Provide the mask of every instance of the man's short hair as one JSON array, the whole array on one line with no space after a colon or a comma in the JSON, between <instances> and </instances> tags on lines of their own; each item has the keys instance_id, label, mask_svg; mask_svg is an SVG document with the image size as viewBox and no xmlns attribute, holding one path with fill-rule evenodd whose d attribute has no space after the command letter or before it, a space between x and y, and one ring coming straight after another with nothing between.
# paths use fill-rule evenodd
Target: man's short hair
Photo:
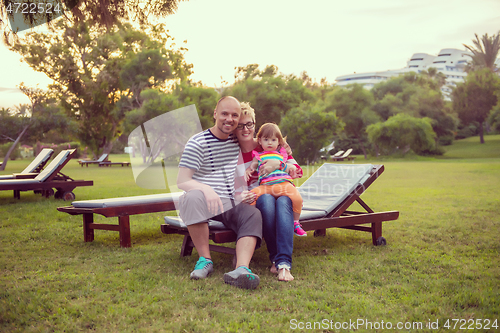
<instances>
[{"instance_id":1,"label":"man's short hair","mask_svg":"<svg viewBox=\"0 0 500 333\"><path fill-rule=\"evenodd\" d=\"M228 98L232 98L233 99L237 102L240 103L239 100L232 96L224 96L222 97L218 100L218 101L216 105L215 110L217 110L220 103L224 100Z\"/></svg>"},{"instance_id":2,"label":"man's short hair","mask_svg":"<svg viewBox=\"0 0 500 333\"><path fill-rule=\"evenodd\" d=\"M255 121L255 112L253 108L251 107L249 102L242 102L240 103L242 114L241 112L241 116L250 116L252 119L254 123Z\"/></svg>"}]
</instances>

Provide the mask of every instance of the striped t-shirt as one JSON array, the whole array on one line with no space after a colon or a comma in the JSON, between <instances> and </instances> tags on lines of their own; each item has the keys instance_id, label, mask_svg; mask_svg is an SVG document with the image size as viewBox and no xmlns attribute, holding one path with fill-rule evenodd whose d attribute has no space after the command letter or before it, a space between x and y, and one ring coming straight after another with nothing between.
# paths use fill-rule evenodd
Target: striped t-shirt
<instances>
[{"instance_id":1,"label":"striped t-shirt","mask_svg":"<svg viewBox=\"0 0 500 333\"><path fill-rule=\"evenodd\" d=\"M235 172L240 151L238 143L234 135L232 133L228 139L220 139L214 136L209 129L194 135L189 139L185 147L180 160L179 167L184 167L195 170L192 179L204 184L208 185L221 197L230 198L234 198L234 186Z\"/></svg>"}]
</instances>

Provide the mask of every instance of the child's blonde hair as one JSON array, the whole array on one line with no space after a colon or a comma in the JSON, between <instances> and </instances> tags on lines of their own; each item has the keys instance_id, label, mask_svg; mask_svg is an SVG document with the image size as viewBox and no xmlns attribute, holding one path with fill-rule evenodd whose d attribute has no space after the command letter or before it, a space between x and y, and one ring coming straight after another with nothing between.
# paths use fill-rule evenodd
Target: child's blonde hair
<instances>
[{"instance_id":1,"label":"child's blonde hair","mask_svg":"<svg viewBox=\"0 0 500 333\"><path fill-rule=\"evenodd\" d=\"M270 138L274 136L278 139L279 144L278 146L278 150L285 145L286 145L286 137L284 138L279 128L276 124L272 123L264 123L260 128L257 134L257 139L266 138Z\"/></svg>"}]
</instances>

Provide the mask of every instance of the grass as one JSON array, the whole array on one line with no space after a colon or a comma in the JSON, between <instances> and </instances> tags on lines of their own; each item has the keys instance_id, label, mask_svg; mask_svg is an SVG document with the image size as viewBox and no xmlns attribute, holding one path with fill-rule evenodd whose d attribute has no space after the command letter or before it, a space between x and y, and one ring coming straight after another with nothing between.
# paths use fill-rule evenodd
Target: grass
<instances>
[{"instance_id":1,"label":"grass","mask_svg":"<svg viewBox=\"0 0 500 333\"><path fill-rule=\"evenodd\" d=\"M440 158L370 160L370 163L384 163L386 170L362 197L375 211L400 210L400 220L384 223L384 230L387 246L374 248L369 234L347 230L328 230L326 237L295 238L293 272L296 280L291 283L280 283L268 271L269 264L265 247L256 251L250 268L261 277L261 285L254 291L241 290L222 283L222 274L231 269L231 256L213 253L215 272L208 280L190 281L188 276L198 256L181 258L179 254L182 236L164 235L158 230L164 214L150 214L131 217L132 249L121 249L117 232L96 231L94 243L84 243L81 218L57 212L55 208L66 204L53 198L45 199L28 192L21 192L21 200L14 200L10 191L0 193L0 332L284 332L301 327L307 331L336 331L334 323L364 320L373 323L423 322L423 328L405 331L432 331L424 325L439 320L439 332L458 331L443 327L447 319L464 319L469 324L477 319L500 320L500 302L500 226L498 218L500 214L500 136L486 136L486 145L480 145L477 138L462 140L447 148L447 153ZM115 167L103 168L92 166L81 168L73 161L62 171L76 179L93 179L95 186L75 189L77 200L157 193L164 190L147 190L136 187L130 168ZM30 161L10 161L4 174L22 170ZM111 156L110 160L121 160L127 156ZM307 176L316 167L305 169ZM373 331L363 326L358 331Z\"/></svg>"}]
</instances>

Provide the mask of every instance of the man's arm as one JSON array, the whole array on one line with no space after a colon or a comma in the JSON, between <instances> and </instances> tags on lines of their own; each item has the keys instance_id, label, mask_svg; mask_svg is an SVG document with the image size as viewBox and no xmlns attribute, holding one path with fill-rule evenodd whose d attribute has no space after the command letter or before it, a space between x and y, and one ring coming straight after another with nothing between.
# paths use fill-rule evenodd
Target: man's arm
<instances>
[{"instance_id":1,"label":"man's arm","mask_svg":"<svg viewBox=\"0 0 500 333\"><path fill-rule=\"evenodd\" d=\"M216 215L223 212L223 207L222 202L220 198L210 186L204 184L192 179L192 177L196 170L183 167L179 167L179 171L177 179L177 184L178 188L183 190L187 192L191 190L200 190L204 195L207 202L207 207L209 212Z\"/></svg>"}]
</instances>

